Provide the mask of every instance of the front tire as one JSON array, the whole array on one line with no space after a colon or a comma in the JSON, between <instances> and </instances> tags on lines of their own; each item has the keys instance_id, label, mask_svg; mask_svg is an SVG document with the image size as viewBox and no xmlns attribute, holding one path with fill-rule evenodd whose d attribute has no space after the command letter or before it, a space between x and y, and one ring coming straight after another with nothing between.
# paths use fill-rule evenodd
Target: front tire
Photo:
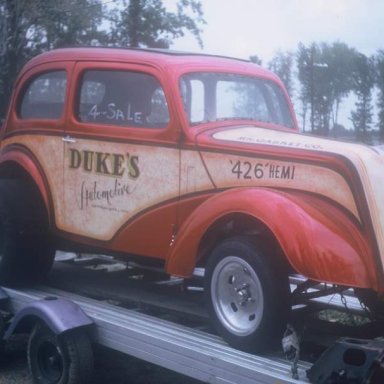
<instances>
[{"instance_id":1,"label":"front tire","mask_svg":"<svg viewBox=\"0 0 384 384\"><path fill-rule=\"evenodd\" d=\"M88 336L84 331L78 330L69 331L61 335L55 335L46 325L38 323L31 334L28 345L28 360L29 368L35 384L87 384L90 380L93 368L93 354L91 344Z\"/></svg>"},{"instance_id":2,"label":"front tire","mask_svg":"<svg viewBox=\"0 0 384 384\"><path fill-rule=\"evenodd\" d=\"M271 348L275 343L281 339L287 320L289 305L289 289L287 276L279 272L280 268L275 266L273 259L249 239L244 237L226 240L217 246L212 253L206 267L205 289L208 308L215 327L222 336L231 345L239 349L255 352L261 352Z\"/></svg>"}]
</instances>

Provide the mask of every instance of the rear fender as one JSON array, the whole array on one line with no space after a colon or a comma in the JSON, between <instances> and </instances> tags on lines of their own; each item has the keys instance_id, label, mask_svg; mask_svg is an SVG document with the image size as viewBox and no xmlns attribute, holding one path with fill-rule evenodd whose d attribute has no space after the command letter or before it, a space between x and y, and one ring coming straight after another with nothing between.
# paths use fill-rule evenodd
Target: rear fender
<instances>
[{"instance_id":1,"label":"rear fender","mask_svg":"<svg viewBox=\"0 0 384 384\"><path fill-rule=\"evenodd\" d=\"M1 155L0 160L0 171L8 165L12 163L16 164L22 168L34 181L39 191L44 203L48 213L50 213L49 196L45 182L42 173L39 168L36 161L32 159L32 154L31 156L23 151L22 149L14 148L6 148Z\"/></svg>"},{"instance_id":2,"label":"rear fender","mask_svg":"<svg viewBox=\"0 0 384 384\"><path fill-rule=\"evenodd\" d=\"M373 288L377 287L377 279L371 251L357 223L353 222L351 218L337 207L317 197L301 194L299 197L290 193L265 189L231 189L216 195L206 201L197 208L183 224L170 251L167 261L167 273L187 277L191 275L196 264L198 251L200 242L207 230L219 219L234 213L242 213L255 218L266 226L272 232L292 267L299 273L314 280L331 282L337 284L360 287Z\"/></svg>"}]
</instances>

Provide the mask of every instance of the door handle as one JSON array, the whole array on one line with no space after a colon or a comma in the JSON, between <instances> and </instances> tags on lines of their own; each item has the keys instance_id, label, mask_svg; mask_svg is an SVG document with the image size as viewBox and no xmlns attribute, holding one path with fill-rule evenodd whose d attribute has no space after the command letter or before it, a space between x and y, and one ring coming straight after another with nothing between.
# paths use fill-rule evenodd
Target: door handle
<instances>
[{"instance_id":1,"label":"door handle","mask_svg":"<svg viewBox=\"0 0 384 384\"><path fill-rule=\"evenodd\" d=\"M62 140L63 142L70 143L76 143L76 139L73 138L67 135L68 136L63 137Z\"/></svg>"}]
</instances>

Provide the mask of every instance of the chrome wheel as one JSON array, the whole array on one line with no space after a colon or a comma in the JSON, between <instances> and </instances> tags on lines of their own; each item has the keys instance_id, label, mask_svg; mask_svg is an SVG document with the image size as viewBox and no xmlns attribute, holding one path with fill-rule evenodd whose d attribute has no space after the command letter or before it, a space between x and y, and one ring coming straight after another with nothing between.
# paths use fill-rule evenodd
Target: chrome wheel
<instances>
[{"instance_id":1,"label":"chrome wheel","mask_svg":"<svg viewBox=\"0 0 384 384\"><path fill-rule=\"evenodd\" d=\"M207 306L213 324L218 333L232 346L250 352L262 352L280 345L280 341L284 331L289 311L289 291L288 276L276 262L274 257L263 244L254 239L244 236L239 236L222 241L213 249L206 264L205 275L205 294Z\"/></svg>"},{"instance_id":2,"label":"chrome wheel","mask_svg":"<svg viewBox=\"0 0 384 384\"><path fill-rule=\"evenodd\" d=\"M220 261L216 266L212 274L211 283L211 292L213 308L220 322L227 330L236 335L241 336L246 336L251 334L258 328L263 316L264 308L264 300L263 291L260 280L251 265L242 258L235 256L227 256Z\"/></svg>"}]
</instances>

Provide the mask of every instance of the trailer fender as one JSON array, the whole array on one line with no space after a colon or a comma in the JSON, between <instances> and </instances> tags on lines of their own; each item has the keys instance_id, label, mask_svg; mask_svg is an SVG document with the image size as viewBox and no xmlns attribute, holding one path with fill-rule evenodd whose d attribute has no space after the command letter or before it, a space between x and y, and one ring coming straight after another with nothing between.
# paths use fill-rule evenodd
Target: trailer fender
<instances>
[{"instance_id":1,"label":"trailer fender","mask_svg":"<svg viewBox=\"0 0 384 384\"><path fill-rule=\"evenodd\" d=\"M64 332L78 328L92 325L93 321L89 318L79 306L70 300L53 297L48 297L44 299L35 301L30 303L17 312L12 322L4 334L4 339L8 339L12 334L20 329L33 324L38 320L44 322L54 333L58 335Z\"/></svg>"},{"instance_id":2,"label":"trailer fender","mask_svg":"<svg viewBox=\"0 0 384 384\"><path fill-rule=\"evenodd\" d=\"M219 219L234 213L240 213L252 216L265 225L271 231L278 242L289 262L297 272L311 279L358 287L373 288L377 280L375 265L369 264L372 259L367 242L358 226L335 206L318 198L301 194L299 198L292 193L260 188L243 188L227 190L208 199L197 208L182 225L175 240L168 256L166 268L168 273L186 277L190 276L196 264L200 242L207 230ZM327 216L322 212L328 212Z\"/></svg>"}]
</instances>

